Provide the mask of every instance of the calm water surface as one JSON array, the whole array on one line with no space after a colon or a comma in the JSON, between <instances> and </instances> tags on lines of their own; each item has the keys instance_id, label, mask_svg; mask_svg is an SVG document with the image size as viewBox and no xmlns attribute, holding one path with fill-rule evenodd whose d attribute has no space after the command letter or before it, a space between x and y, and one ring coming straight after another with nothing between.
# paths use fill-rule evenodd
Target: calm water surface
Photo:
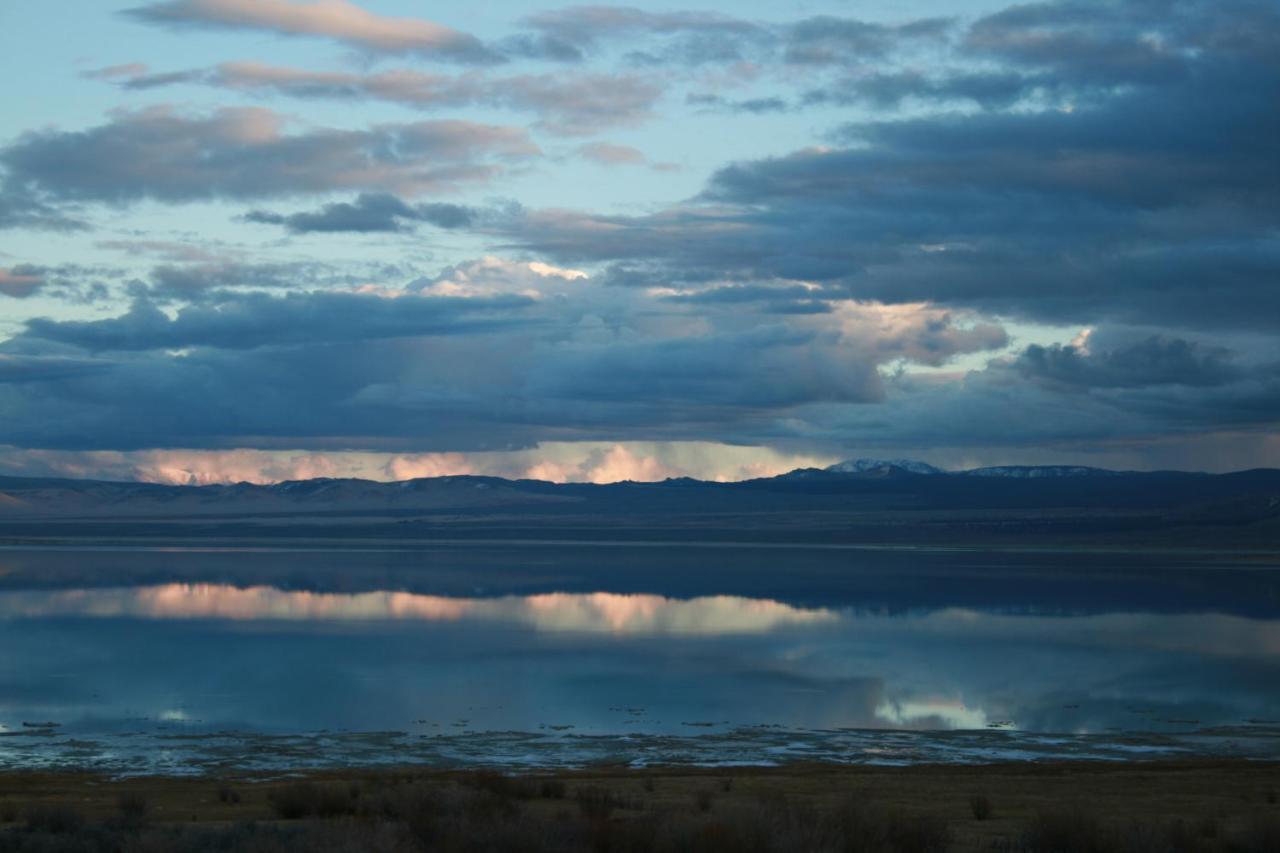
<instances>
[{"instance_id":1,"label":"calm water surface","mask_svg":"<svg viewBox=\"0 0 1280 853\"><path fill-rule=\"evenodd\" d=\"M471 545L398 552L0 550L0 766L72 766L136 772L384 763L542 765L617 762L757 763L802 758L873 762L969 761L1066 755L1109 759L1178 753L1280 756L1280 571L1266 559L1065 553L1007 554L831 548Z\"/></svg>"}]
</instances>

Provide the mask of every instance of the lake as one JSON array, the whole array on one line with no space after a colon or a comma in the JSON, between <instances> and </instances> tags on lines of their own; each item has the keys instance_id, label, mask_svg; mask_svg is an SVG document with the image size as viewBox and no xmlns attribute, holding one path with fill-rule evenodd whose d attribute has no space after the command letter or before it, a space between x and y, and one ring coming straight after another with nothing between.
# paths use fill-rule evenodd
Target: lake
<instances>
[{"instance_id":1,"label":"lake","mask_svg":"<svg viewBox=\"0 0 1280 853\"><path fill-rule=\"evenodd\" d=\"M129 773L391 764L534 766L775 763L796 760L897 763L1074 757L1113 760L1182 754L1280 757L1280 574L1272 557L1045 551L1025 552L737 545L560 543L442 544L414 550L132 549L9 549L0 551L0 766L84 768Z\"/></svg>"}]
</instances>

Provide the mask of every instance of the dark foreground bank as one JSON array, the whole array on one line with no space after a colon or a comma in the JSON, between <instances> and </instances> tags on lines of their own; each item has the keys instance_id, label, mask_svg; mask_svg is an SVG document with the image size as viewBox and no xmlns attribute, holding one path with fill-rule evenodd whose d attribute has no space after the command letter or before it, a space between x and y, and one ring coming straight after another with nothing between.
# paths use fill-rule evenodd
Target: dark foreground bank
<instances>
[{"instance_id":1,"label":"dark foreground bank","mask_svg":"<svg viewBox=\"0 0 1280 853\"><path fill-rule=\"evenodd\" d=\"M488 771L436 772L415 769L313 774L268 780L237 777L108 779L83 773L0 773L0 850L9 851L438 851L939 851L1006 850L1084 853L1114 851L1280 851L1280 764L1242 761L1125 763L1055 763L889 768L805 766L724 770L590 770L511 777Z\"/></svg>"}]
</instances>

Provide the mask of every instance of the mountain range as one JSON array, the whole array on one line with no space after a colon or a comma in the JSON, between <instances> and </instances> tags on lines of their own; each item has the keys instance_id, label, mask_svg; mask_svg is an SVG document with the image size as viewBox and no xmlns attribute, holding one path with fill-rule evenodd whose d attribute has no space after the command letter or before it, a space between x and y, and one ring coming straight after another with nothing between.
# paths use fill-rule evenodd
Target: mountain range
<instances>
[{"instance_id":1,"label":"mountain range","mask_svg":"<svg viewBox=\"0 0 1280 853\"><path fill-rule=\"evenodd\" d=\"M1132 472L1073 466L1007 466L948 472L915 461L856 459L828 467L799 469L773 477L726 483L680 478L651 483L559 483L463 475L390 482L325 478L269 484L185 485L0 476L0 544L59 541L214 541L276 539L399 541L451 538L521 539L798 541L873 544L1064 545L1280 549L1280 470L1256 469L1222 474L1172 471Z\"/></svg>"},{"instance_id":2,"label":"mountain range","mask_svg":"<svg viewBox=\"0 0 1280 853\"><path fill-rule=\"evenodd\" d=\"M887 508L907 502L933 506L978 507L1113 503L1166 505L1190 497L1205 499L1280 492L1280 470L1263 469L1216 475L1194 472L1131 472L1076 466L1000 466L950 472L913 460L854 459L826 467L798 469L773 477L727 483L678 478L653 483L625 482L609 484L564 483L470 475L447 476L391 482L344 478L322 478L266 484L183 485L53 478L0 477L0 516L113 517L169 515L236 515L316 511L377 512L391 510L469 510L525 507L586 509L607 512L621 507L687 511L689 489L695 489L703 511L753 504L770 509L784 509L770 495L786 496L784 503L806 505L805 497L821 496L823 505L833 504L833 496L844 495L865 510L869 498ZM1021 481L1037 481L1030 488Z\"/></svg>"}]
</instances>

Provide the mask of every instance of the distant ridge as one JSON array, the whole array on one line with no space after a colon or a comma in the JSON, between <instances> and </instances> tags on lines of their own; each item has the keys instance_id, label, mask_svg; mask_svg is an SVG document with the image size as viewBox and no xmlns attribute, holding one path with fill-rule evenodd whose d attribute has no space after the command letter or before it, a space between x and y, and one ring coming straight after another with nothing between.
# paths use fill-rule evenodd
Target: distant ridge
<instances>
[{"instance_id":1,"label":"distant ridge","mask_svg":"<svg viewBox=\"0 0 1280 853\"><path fill-rule=\"evenodd\" d=\"M1055 547L1059 544L1261 549L1280 554L1280 470L1258 469L1221 474L1168 471L1122 472L1076 466L1003 466L948 473L929 466L854 461L848 466L800 469L778 476L727 483L678 478L663 482L565 483L460 475L395 482L326 478L270 484L180 485L0 476L0 543L102 540L194 541L329 540L346 537L379 542L426 538L655 540L790 541L918 545L926 543Z\"/></svg>"},{"instance_id":2,"label":"distant ridge","mask_svg":"<svg viewBox=\"0 0 1280 853\"><path fill-rule=\"evenodd\" d=\"M1172 505L1247 495L1280 502L1280 470L1259 469L1223 474L1170 471L1147 472L1117 471L1081 466L998 466L951 472L914 460L854 459L824 468L801 468L781 475L736 482L715 482L683 477L660 482L564 483L470 475L459 475L388 482L348 478L322 478L266 484L175 485L52 478L0 476L0 515L78 516L271 514L307 511L344 512L471 510L517 507L591 506L624 512L640 508L699 512L719 505L723 508L789 508L830 506L834 495L856 495L864 508L881 499L899 507L909 493L919 505L958 507L1056 505Z\"/></svg>"},{"instance_id":3,"label":"distant ridge","mask_svg":"<svg viewBox=\"0 0 1280 853\"><path fill-rule=\"evenodd\" d=\"M1113 477L1135 472L1123 472L1084 466L994 466L974 469L962 472L965 476L986 477L1001 477L1025 479L1076 477Z\"/></svg>"},{"instance_id":4,"label":"distant ridge","mask_svg":"<svg viewBox=\"0 0 1280 853\"><path fill-rule=\"evenodd\" d=\"M1019 479L1038 479L1080 477L1113 477L1128 474L1141 474L1145 472L1119 471L1086 466L1058 465L1032 466L993 466L957 471L947 471L917 460L903 459L893 459L887 460L860 458L841 462L825 467L822 471L835 474L884 475L901 472L925 476L958 476ZM1195 472L1174 472L1191 474Z\"/></svg>"}]
</instances>

